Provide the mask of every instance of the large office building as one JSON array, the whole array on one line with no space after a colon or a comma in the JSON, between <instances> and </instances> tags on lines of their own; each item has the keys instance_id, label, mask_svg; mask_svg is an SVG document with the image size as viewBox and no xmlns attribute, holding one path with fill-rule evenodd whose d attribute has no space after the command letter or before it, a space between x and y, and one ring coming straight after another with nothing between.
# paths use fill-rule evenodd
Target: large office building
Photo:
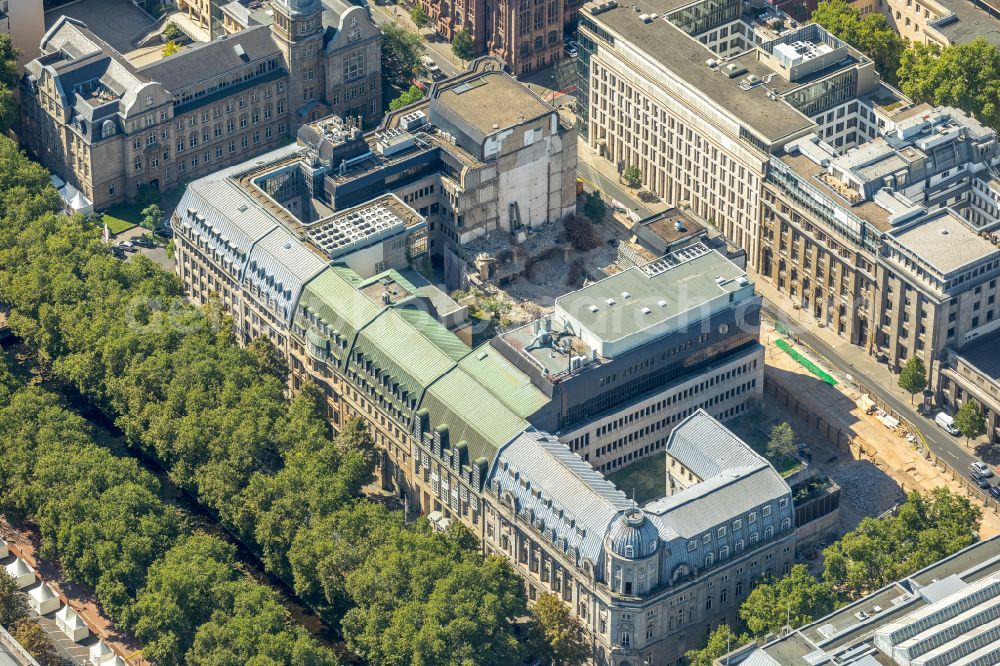
<instances>
[{"instance_id":1,"label":"large office building","mask_svg":"<svg viewBox=\"0 0 1000 666\"><path fill-rule=\"evenodd\" d=\"M752 265L757 259L761 191L770 156L798 137L817 131L833 146L844 150L877 135L872 98L888 93L880 83L872 61L814 24L765 35L743 18L743 3L735 2L657 0L637 8L611 0L585 4L580 20L579 99L581 132L593 150L622 170L633 165L642 173L642 185L672 205L687 208L716 225L730 241L747 251Z\"/></svg>"},{"instance_id":2,"label":"large office building","mask_svg":"<svg viewBox=\"0 0 1000 666\"><path fill-rule=\"evenodd\" d=\"M324 5L318 0L274 0L271 25L253 24L230 36L199 44L138 67L78 21L62 16L41 40L41 56L29 62L21 85L23 142L47 167L78 189L98 209L134 196L144 186L167 190L187 180L283 145L302 123L332 112L359 117L363 123L374 124L381 115L381 34L363 7Z\"/></svg>"},{"instance_id":3,"label":"large office building","mask_svg":"<svg viewBox=\"0 0 1000 666\"><path fill-rule=\"evenodd\" d=\"M885 358L896 372L909 356L920 356L931 373L931 386L935 386L945 347L958 349L997 327L996 278L1000 273L1000 250L988 237L1000 223L1000 186L993 172L999 154L994 133L957 109L924 107L879 119L883 136L841 155L814 135L798 139L773 157L764 190L759 271L806 313L853 344Z\"/></svg>"},{"instance_id":4,"label":"large office building","mask_svg":"<svg viewBox=\"0 0 1000 666\"><path fill-rule=\"evenodd\" d=\"M718 421L738 413L761 392L763 363L756 335L760 302L743 270L700 241L684 246L648 265L631 268L560 297L553 311L530 325L470 346L467 310L421 276L431 249L430 207L409 193L383 192L382 174L369 181L376 192L364 201L335 202L338 180L325 177L352 168L343 139L305 129L300 142L192 182L173 215L177 272L194 301L217 300L230 314L244 341L265 335L288 357L292 390L308 382L320 386L335 430L351 417L363 418L381 453L377 471L381 484L402 496L411 512L425 514L439 525L458 519L476 532L486 552L504 555L524 578L531 599L545 592L559 595L593 635L596 662L606 666L675 663L721 621L731 620L739 603L762 576L784 572L793 560L797 526L790 487L774 469ZM419 112L450 119L456 146L464 146L479 123L500 127L479 146L543 140L557 118L506 127L507 108L460 104L455 97L504 93L516 109L532 103L533 95L483 60L479 70L436 85L428 101L399 111L399 123ZM667 453L662 496L640 508L601 474L656 452ZM414 167L389 183L415 187L424 175L420 167L447 125L423 123L421 132L382 134L390 155L363 156L386 169L394 142L422 141L421 151L400 154ZM461 109L479 110L474 124L456 114ZM338 132L357 137L358 130L335 123ZM435 158L462 169L448 152ZM543 160L532 161L543 176L549 168ZM516 242L517 228L503 231Z\"/></svg>"},{"instance_id":5,"label":"large office building","mask_svg":"<svg viewBox=\"0 0 1000 666\"><path fill-rule=\"evenodd\" d=\"M985 419L985 433L988 443L992 445L1000 444L1000 356L997 352L1000 347L1000 333L995 332L983 336L957 351L952 348L946 349L946 357L940 372L940 380L937 396L938 403L956 412L966 400L973 399L981 406Z\"/></svg>"},{"instance_id":6,"label":"large office building","mask_svg":"<svg viewBox=\"0 0 1000 666\"><path fill-rule=\"evenodd\" d=\"M715 661L721 666L987 666L1000 663L1000 536L968 547L833 613L760 646L752 644Z\"/></svg>"}]
</instances>

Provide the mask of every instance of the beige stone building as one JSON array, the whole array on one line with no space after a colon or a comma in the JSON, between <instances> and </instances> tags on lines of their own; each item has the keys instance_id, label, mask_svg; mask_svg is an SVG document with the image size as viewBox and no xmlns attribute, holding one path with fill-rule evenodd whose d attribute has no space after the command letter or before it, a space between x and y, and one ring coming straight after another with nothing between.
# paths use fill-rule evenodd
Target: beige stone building
<instances>
[{"instance_id":1,"label":"beige stone building","mask_svg":"<svg viewBox=\"0 0 1000 666\"><path fill-rule=\"evenodd\" d=\"M934 370L947 346L959 348L972 340L965 335L993 322L992 303L964 306L971 280L954 281L944 276L964 264L961 256L948 259L950 249L960 247L970 262L983 253L989 255L993 245L976 234L991 234L1000 224L1000 188L992 171L999 157L994 132L955 109L931 109L925 105L891 117L879 113L884 136L839 156L816 136L799 139L774 158L764 190L759 270L779 291L788 295L802 312L849 341L888 361L895 371L912 355L920 355L928 368ZM909 242L924 236L917 229L950 230L950 235L934 236L918 250L919 260L909 254ZM901 263L923 262L916 281L901 280ZM949 323L942 321L937 307L947 304Z\"/></svg>"},{"instance_id":2,"label":"beige stone building","mask_svg":"<svg viewBox=\"0 0 1000 666\"><path fill-rule=\"evenodd\" d=\"M23 142L46 166L75 187L98 209L135 196L143 186L165 191L187 180L285 144L301 123L336 110L373 124L381 115L380 34L362 7L343 8L341 15L317 1L273 4L276 25L250 25L230 36L191 46L174 55L138 68L78 21L63 16L46 34L41 44L42 55L28 63L21 86Z\"/></svg>"},{"instance_id":3,"label":"beige stone building","mask_svg":"<svg viewBox=\"0 0 1000 666\"><path fill-rule=\"evenodd\" d=\"M1000 11L989 3L978 3L971 0L854 0L851 4L864 14L874 12L883 14L891 26L903 37L912 42L944 46L967 43L981 37L1000 47Z\"/></svg>"}]
</instances>

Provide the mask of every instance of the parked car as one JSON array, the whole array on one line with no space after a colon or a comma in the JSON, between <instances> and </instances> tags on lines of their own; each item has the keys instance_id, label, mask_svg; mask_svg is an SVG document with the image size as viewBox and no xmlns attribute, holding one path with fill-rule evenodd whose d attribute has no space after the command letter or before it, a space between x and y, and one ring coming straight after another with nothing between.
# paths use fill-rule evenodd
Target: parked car
<instances>
[{"instance_id":1,"label":"parked car","mask_svg":"<svg viewBox=\"0 0 1000 666\"><path fill-rule=\"evenodd\" d=\"M991 487L989 481L985 478L981 476L974 472L970 472L968 476L979 488L984 489L988 489Z\"/></svg>"},{"instance_id":2,"label":"parked car","mask_svg":"<svg viewBox=\"0 0 1000 666\"><path fill-rule=\"evenodd\" d=\"M135 244L131 241L120 241L114 246L124 252L134 252L138 249Z\"/></svg>"},{"instance_id":3,"label":"parked car","mask_svg":"<svg viewBox=\"0 0 1000 666\"><path fill-rule=\"evenodd\" d=\"M996 499L1000 499L1000 486L991 486L989 490L991 496L992 496Z\"/></svg>"},{"instance_id":4,"label":"parked car","mask_svg":"<svg viewBox=\"0 0 1000 666\"><path fill-rule=\"evenodd\" d=\"M150 238L146 236L141 236L139 237L133 238L131 242L135 245L139 247L146 248L152 248L156 247L156 243Z\"/></svg>"},{"instance_id":5,"label":"parked car","mask_svg":"<svg viewBox=\"0 0 1000 666\"><path fill-rule=\"evenodd\" d=\"M954 424L954 418L950 415L944 412L939 412L935 417L935 423L940 427L952 435L959 435L960 433Z\"/></svg>"},{"instance_id":6,"label":"parked car","mask_svg":"<svg viewBox=\"0 0 1000 666\"><path fill-rule=\"evenodd\" d=\"M970 464L970 469L977 474L982 477L987 478L993 476L993 470L989 466L979 460Z\"/></svg>"},{"instance_id":7,"label":"parked car","mask_svg":"<svg viewBox=\"0 0 1000 666\"><path fill-rule=\"evenodd\" d=\"M572 58L578 56L578 50L574 42L569 42L565 44L564 49L566 55Z\"/></svg>"}]
</instances>

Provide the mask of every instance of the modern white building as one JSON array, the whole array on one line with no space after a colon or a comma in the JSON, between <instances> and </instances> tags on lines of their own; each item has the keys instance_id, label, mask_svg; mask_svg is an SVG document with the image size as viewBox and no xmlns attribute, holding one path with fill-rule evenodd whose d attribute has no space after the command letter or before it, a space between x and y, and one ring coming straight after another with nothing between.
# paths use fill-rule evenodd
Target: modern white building
<instances>
[{"instance_id":1,"label":"modern white building","mask_svg":"<svg viewBox=\"0 0 1000 666\"><path fill-rule=\"evenodd\" d=\"M1000 663L1000 537L994 537L969 547L809 624L794 630L762 646L752 644L716 661L723 666L989 666Z\"/></svg>"}]
</instances>

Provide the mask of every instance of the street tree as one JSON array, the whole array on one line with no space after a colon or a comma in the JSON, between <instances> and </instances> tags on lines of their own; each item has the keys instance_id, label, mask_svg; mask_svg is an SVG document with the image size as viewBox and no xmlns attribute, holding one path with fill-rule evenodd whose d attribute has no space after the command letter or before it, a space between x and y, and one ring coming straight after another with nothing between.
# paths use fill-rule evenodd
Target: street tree
<instances>
[{"instance_id":1,"label":"street tree","mask_svg":"<svg viewBox=\"0 0 1000 666\"><path fill-rule=\"evenodd\" d=\"M809 573L803 564L792 566L790 573L780 578L768 580L754 588L740 607L740 616L752 634L758 636L771 632L776 632L786 625L797 627L805 624L834 610L837 598L829 583L819 581Z\"/></svg>"},{"instance_id":2,"label":"street tree","mask_svg":"<svg viewBox=\"0 0 1000 666\"><path fill-rule=\"evenodd\" d=\"M20 620L11 633L17 642L28 651L40 666L61 666L62 660L58 655L47 633L37 622L29 618Z\"/></svg>"},{"instance_id":3,"label":"street tree","mask_svg":"<svg viewBox=\"0 0 1000 666\"><path fill-rule=\"evenodd\" d=\"M455 33L452 42L452 51L454 55L464 62L472 59L476 56L473 38L471 33L467 28L463 27Z\"/></svg>"},{"instance_id":4,"label":"street tree","mask_svg":"<svg viewBox=\"0 0 1000 666\"><path fill-rule=\"evenodd\" d=\"M947 105L957 107L972 115L985 124L995 127L1000 125L1000 49L986 41L982 36L970 42L942 47L936 45L918 44L911 45L902 55L899 70L899 85L904 93L918 101L936 105Z\"/></svg>"},{"instance_id":5,"label":"street tree","mask_svg":"<svg viewBox=\"0 0 1000 666\"><path fill-rule=\"evenodd\" d=\"M961 406L955 416L955 426L962 435L966 437L967 442L984 434L985 430L985 417L981 408L978 402L972 399L967 399Z\"/></svg>"},{"instance_id":6,"label":"street tree","mask_svg":"<svg viewBox=\"0 0 1000 666\"><path fill-rule=\"evenodd\" d=\"M627 166L622 173L622 180L629 188L639 188L642 183L642 174L638 166L634 165Z\"/></svg>"},{"instance_id":7,"label":"street tree","mask_svg":"<svg viewBox=\"0 0 1000 666\"><path fill-rule=\"evenodd\" d=\"M412 84L409 88L396 98L390 101L389 106L390 111L394 111L419 101L424 98L424 91Z\"/></svg>"},{"instance_id":8,"label":"street tree","mask_svg":"<svg viewBox=\"0 0 1000 666\"><path fill-rule=\"evenodd\" d=\"M544 594L539 597L531 609L532 616L544 639L541 648L546 654L534 656L544 656L554 666L581 666L591 659L591 650L584 632L578 621L574 618L567 605L555 594Z\"/></svg>"},{"instance_id":9,"label":"street tree","mask_svg":"<svg viewBox=\"0 0 1000 666\"><path fill-rule=\"evenodd\" d=\"M426 12L421 6L417 5L410 10L410 16L412 21L419 30L427 26L429 22L429 18Z\"/></svg>"},{"instance_id":10,"label":"street tree","mask_svg":"<svg viewBox=\"0 0 1000 666\"><path fill-rule=\"evenodd\" d=\"M384 83L396 90L405 90L410 86L410 82L421 70L420 56L424 53L425 47L420 36L408 31L394 23L387 23L382 26L382 71Z\"/></svg>"},{"instance_id":11,"label":"street tree","mask_svg":"<svg viewBox=\"0 0 1000 666\"><path fill-rule=\"evenodd\" d=\"M586 194L584 205L584 215L592 222L596 224L603 222L606 212L606 205L600 193L596 190Z\"/></svg>"},{"instance_id":12,"label":"street tree","mask_svg":"<svg viewBox=\"0 0 1000 666\"><path fill-rule=\"evenodd\" d=\"M795 438L795 434L790 425L786 421L772 427L767 445L767 453L770 458L775 459L794 456L796 451Z\"/></svg>"},{"instance_id":13,"label":"street tree","mask_svg":"<svg viewBox=\"0 0 1000 666\"><path fill-rule=\"evenodd\" d=\"M928 383L926 369L922 360L917 356L911 356L904 365L901 371L898 379L898 383L901 388L911 395L911 404L913 404L913 398L916 393L924 391Z\"/></svg>"},{"instance_id":14,"label":"street tree","mask_svg":"<svg viewBox=\"0 0 1000 666\"><path fill-rule=\"evenodd\" d=\"M9 629L13 629L17 623L28 616L28 608L24 598L19 592L14 579L4 571L0 571L0 626Z\"/></svg>"},{"instance_id":15,"label":"street tree","mask_svg":"<svg viewBox=\"0 0 1000 666\"><path fill-rule=\"evenodd\" d=\"M823 578L834 590L850 599L856 599L891 582L902 578L977 541L982 511L967 498L951 493L947 488L938 488L925 495L913 492L899 508L896 515L877 518L867 517L853 530L824 550L823 557L825 567Z\"/></svg>"},{"instance_id":16,"label":"street tree","mask_svg":"<svg viewBox=\"0 0 1000 666\"><path fill-rule=\"evenodd\" d=\"M162 210L159 205L154 203L145 207L141 212L140 226L146 229L153 231L162 223L164 215Z\"/></svg>"},{"instance_id":17,"label":"street tree","mask_svg":"<svg viewBox=\"0 0 1000 666\"><path fill-rule=\"evenodd\" d=\"M688 666L713 666L715 660L731 651L749 643L753 638L746 633L738 634L732 630L728 624L720 624L708 637L705 645L699 649L689 650L686 654Z\"/></svg>"}]
</instances>

